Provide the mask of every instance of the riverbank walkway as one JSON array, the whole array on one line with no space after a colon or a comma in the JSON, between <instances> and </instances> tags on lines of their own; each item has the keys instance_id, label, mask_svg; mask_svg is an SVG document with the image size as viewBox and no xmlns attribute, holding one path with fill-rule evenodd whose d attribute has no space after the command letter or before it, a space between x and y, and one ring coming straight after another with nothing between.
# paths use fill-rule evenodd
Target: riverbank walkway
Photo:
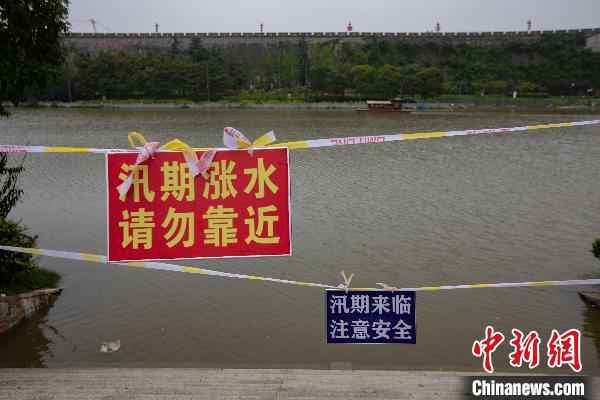
<instances>
[{"instance_id":1,"label":"riverbank walkway","mask_svg":"<svg viewBox=\"0 0 600 400\"><path fill-rule=\"evenodd\" d=\"M109 399L167 399L171 400L194 399L325 399L329 400L342 399L418 399L436 400L443 399L463 399L464 390L461 376L482 375L478 373L431 372L423 371L365 371L343 370L258 370L226 369L116 369L92 369L0 369L0 399L23 400L28 399L62 399L66 400ZM600 394L600 376L591 379L594 392Z\"/></svg>"}]
</instances>

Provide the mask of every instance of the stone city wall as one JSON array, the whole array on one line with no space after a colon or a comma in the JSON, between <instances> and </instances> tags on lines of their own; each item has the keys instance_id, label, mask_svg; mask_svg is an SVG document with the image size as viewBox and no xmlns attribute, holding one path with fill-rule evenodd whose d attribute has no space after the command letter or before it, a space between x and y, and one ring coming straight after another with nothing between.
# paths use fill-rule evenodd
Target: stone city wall
<instances>
[{"instance_id":1,"label":"stone city wall","mask_svg":"<svg viewBox=\"0 0 600 400\"><path fill-rule=\"evenodd\" d=\"M600 52L600 33L593 36L587 38L586 45L586 47L590 49L595 52Z\"/></svg>"},{"instance_id":2,"label":"stone city wall","mask_svg":"<svg viewBox=\"0 0 600 400\"><path fill-rule=\"evenodd\" d=\"M592 29L559 30L551 31L519 31L497 32L444 32L440 33L430 32L421 33L345 32L324 32L240 33L91 33L69 33L62 38L67 47L94 52L113 50L127 51L145 49L158 49L169 50L175 42L182 49L186 49L190 45L192 38L196 37L201 39L204 46L234 47L245 46L262 46L266 47L279 44L298 43L303 40L309 43L319 43L335 40L361 43L372 38L379 38L392 41L398 41L415 44L433 43L450 45L454 46L464 44L483 46L494 46L509 42L527 42L536 41L545 36L552 35L584 35L588 41L589 45L599 45L600 28Z\"/></svg>"}]
</instances>

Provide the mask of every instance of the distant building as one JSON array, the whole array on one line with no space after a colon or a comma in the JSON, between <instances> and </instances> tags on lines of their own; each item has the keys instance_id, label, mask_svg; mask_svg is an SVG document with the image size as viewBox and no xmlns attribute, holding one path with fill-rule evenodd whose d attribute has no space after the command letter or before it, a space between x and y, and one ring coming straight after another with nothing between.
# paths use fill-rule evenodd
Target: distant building
<instances>
[{"instance_id":1,"label":"distant building","mask_svg":"<svg viewBox=\"0 0 600 400\"><path fill-rule=\"evenodd\" d=\"M600 34L597 34L586 39L586 48L590 49L595 52L600 52Z\"/></svg>"},{"instance_id":2,"label":"distant building","mask_svg":"<svg viewBox=\"0 0 600 400\"><path fill-rule=\"evenodd\" d=\"M347 32L351 32L353 31L353 27L351 22L349 22L347 26Z\"/></svg>"}]
</instances>

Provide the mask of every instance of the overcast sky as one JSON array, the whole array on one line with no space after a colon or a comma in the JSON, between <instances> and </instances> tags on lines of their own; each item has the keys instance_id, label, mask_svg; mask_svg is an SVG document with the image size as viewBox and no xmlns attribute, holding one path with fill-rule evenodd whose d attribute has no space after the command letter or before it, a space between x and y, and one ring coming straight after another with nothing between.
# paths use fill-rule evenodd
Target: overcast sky
<instances>
[{"instance_id":1,"label":"overcast sky","mask_svg":"<svg viewBox=\"0 0 600 400\"><path fill-rule=\"evenodd\" d=\"M219 0L215 1L197 0L71 0L70 16L73 32L91 32L91 24L85 21L94 17L98 22L98 32L149 32L154 30L154 23L160 23L160 32L258 32L260 22L265 23L265 32L343 31L350 20L354 26L355 31L376 32L384 31L393 32L433 30L436 22L440 22L443 31L526 30L526 20L533 20L533 29L550 29L600 27L600 0L367 0Z\"/></svg>"}]
</instances>

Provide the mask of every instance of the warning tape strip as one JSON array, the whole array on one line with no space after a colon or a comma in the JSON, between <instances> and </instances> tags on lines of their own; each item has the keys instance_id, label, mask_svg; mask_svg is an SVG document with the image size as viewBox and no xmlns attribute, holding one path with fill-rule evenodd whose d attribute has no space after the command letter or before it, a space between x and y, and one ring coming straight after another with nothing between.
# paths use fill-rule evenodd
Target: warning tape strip
<instances>
[{"instance_id":1,"label":"warning tape strip","mask_svg":"<svg viewBox=\"0 0 600 400\"><path fill-rule=\"evenodd\" d=\"M271 282L301 286L328 288L328 289L337 288L337 286L315 283L304 282L242 274L238 274L211 270L198 267L190 267L160 262L145 261L141 262L111 263L110 264L136 268L196 274L229 278ZM91 254L51 250L5 246L0 246L0 250L4 250L14 252L31 254L33 255L92 262L96 263L109 264L108 261L106 256Z\"/></svg>"},{"instance_id":2,"label":"warning tape strip","mask_svg":"<svg viewBox=\"0 0 600 400\"><path fill-rule=\"evenodd\" d=\"M229 278L278 283L298 286L323 288L328 289L340 289L345 285L332 285L258 276L223 272L197 267L189 267L159 262L130 262L128 263L109 263L113 265L117 265L135 268L187 273ZM581 286L600 285L600 279L585 279L583 280L545 281L515 282L511 283L469 284L418 287L412 288L398 288L380 284L384 288L348 288L348 290L377 291L382 290L410 291L425 292L465 289L502 288L533 287L572 286ZM100 255L51 250L5 246L0 245L0 250L66 259L108 264L107 257Z\"/></svg>"},{"instance_id":3,"label":"warning tape strip","mask_svg":"<svg viewBox=\"0 0 600 400\"><path fill-rule=\"evenodd\" d=\"M399 141L404 141L473 135L504 133L513 133L549 129L594 125L600 124L600 120L542 124L508 128L499 128L468 130L390 134L367 136L345 137L320 139L304 140L272 144L266 147L286 147L293 150L350 145L379 143ZM94 153L103 154L111 152L131 152L133 149L110 149L83 147L47 146L5 145L0 144L0 152L9 153ZM205 151L209 148L194 148L195 151Z\"/></svg>"},{"instance_id":4,"label":"warning tape strip","mask_svg":"<svg viewBox=\"0 0 600 400\"><path fill-rule=\"evenodd\" d=\"M442 138L447 137L488 134L521 132L548 129L593 125L600 124L600 120L592 120L588 121L583 121L559 123L542 124L508 128L499 128L470 130L448 131L410 133L370 136L348 137L298 141L272 145L287 147L290 149L302 149L362 144L381 143L387 142Z\"/></svg>"}]
</instances>

